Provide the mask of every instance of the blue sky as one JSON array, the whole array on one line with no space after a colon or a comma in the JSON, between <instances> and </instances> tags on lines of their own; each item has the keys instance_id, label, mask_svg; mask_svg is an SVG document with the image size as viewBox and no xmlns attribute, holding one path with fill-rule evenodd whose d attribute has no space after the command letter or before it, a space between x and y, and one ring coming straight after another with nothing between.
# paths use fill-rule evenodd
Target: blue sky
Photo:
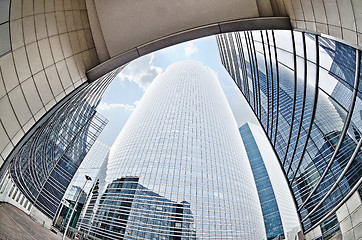
<instances>
[{"instance_id":1,"label":"blue sky","mask_svg":"<svg viewBox=\"0 0 362 240\"><path fill-rule=\"evenodd\" d=\"M141 98L155 77L167 68L170 64L187 59L200 61L206 66L210 67L217 75L233 113L236 121L239 127L248 122L253 123L254 134L267 168L274 189L277 193L277 199L283 219L283 223L285 230L289 231L294 227L298 226L298 222L296 213L293 209L293 202L284 178L280 178L282 173L274 153L266 137L248 104L235 84L221 63L215 37L210 36L166 48L147 55L133 61L127 65L112 83L106 92L97 110L110 121L98 139L106 144L111 145L132 113Z\"/></svg>"},{"instance_id":2,"label":"blue sky","mask_svg":"<svg viewBox=\"0 0 362 240\"><path fill-rule=\"evenodd\" d=\"M105 116L109 121L107 126L99 138L100 141L111 145L135 108L137 103L141 98L154 78L171 64L180 61L188 59L200 61L204 65L209 67L216 72L218 78L228 100L238 125L240 126L247 121L252 122L257 124L257 121L244 98L227 72L222 65L217 46L215 36L211 36L183 43L157 51L130 62L126 67L113 82L105 94L98 108L98 112Z\"/></svg>"}]
</instances>

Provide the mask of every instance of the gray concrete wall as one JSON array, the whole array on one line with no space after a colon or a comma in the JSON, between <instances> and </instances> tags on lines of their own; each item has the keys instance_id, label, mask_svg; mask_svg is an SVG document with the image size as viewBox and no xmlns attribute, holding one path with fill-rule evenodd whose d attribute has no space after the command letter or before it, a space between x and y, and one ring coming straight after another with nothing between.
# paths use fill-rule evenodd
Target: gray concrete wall
<instances>
[{"instance_id":1,"label":"gray concrete wall","mask_svg":"<svg viewBox=\"0 0 362 240\"><path fill-rule=\"evenodd\" d=\"M108 58L113 58L135 48L186 30L198 28L212 24L235 20L268 17L289 17L293 28L326 34L349 42L358 45L362 45L362 1L358 0L230 0L226 2L217 0L185 0L181 2L177 0L156 0L152 1L144 0L135 1L131 0L87 0L91 9L92 30L96 36L95 40L98 52L102 57L102 62Z\"/></svg>"}]
</instances>

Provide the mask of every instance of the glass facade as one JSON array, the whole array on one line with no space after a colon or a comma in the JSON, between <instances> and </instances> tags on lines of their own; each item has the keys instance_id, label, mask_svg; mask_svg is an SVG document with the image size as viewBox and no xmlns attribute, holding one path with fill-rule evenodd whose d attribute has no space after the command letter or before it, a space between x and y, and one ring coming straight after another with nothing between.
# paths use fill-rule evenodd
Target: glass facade
<instances>
[{"instance_id":1,"label":"glass facade","mask_svg":"<svg viewBox=\"0 0 362 240\"><path fill-rule=\"evenodd\" d=\"M265 235L260 206L256 200L257 194L250 167L245 153L242 149L242 141L234 118L214 72L200 63L193 61L184 61L170 66L155 79L111 148L104 175L100 176L94 188L87 208L79 226L82 232L103 239L265 239Z\"/></svg>"},{"instance_id":2,"label":"glass facade","mask_svg":"<svg viewBox=\"0 0 362 240\"><path fill-rule=\"evenodd\" d=\"M96 140L89 151L79 167L68 187L65 193L63 198L69 202L72 207L67 209L68 210L65 216L61 215L63 211L58 215L64 217L64 220L62 224L62 229L65 229L67 223L71 214L73 207L79 195L77 210L74 214L70 226L75 227L79 218L81 212L87 200L87 196L95 185L98 174L102 166L107 159L110 148L111 147L103 143L98 140ZM85 176L88 176L93 180L89 183L84 185L86 180ZM60 211L61 209L57 210Z\"/></svg>"},{"instance_id":3,"label":"glass facade","mask_svg":"<svg viewBox=\"0 0 362 240\"><path fill-rule=\"evenodd\" d=\"M85 205L81 214L81 221L78 222L80 228L81 225L83 231L88 232L89 234L95 215L96 217L96 210L97 211L100 198L99 194L104 192L106 188L107 185L105 181L106 180L108 163L109 157L108 159L108 155L103 162L99 170L97 177L92 180L95 181L95 182L88 196L87 203L86 201ZM86 227L87 229L84 228Z\"/></svg>"},{"instance_id":4,"label":"glass facade","mask_svg":"<svg viewBox=\"0 0 362 240\"><path fill-rule=\"evenodd\" d=\"M321 228L323 239L323 240L327 240L332 238L337 239L336 235L340 235L338 236L341 237L340 234L341 232L338 220L336 214L333 214L321 223Z\"/></svg>"},{"instance_id":5,"label":"glass facade","mask_svg":"<svg viewBox=\"0 0 362 240\"><path fill-rule=\"evenodd\" d=\"M361 134L362 130L362 75L360 69L362 63L359 50L344 44L328 38L297 31L276 31L266 30L240 32L218 35L217 39L222 63L230 74L248 102L259 120L275 151L293 194L303 228L306 232L320 224L357 184L361 184L362 168Z\"/></svg>"},{"instance_id":6,"label":"glass facade","mask_svg":"<svg viewBox=\"0 0 362 240\"><path fill-rule=\"evenodd\" d=\"M108 156L109 151L111 147L103 143L98 140L96 140L82 162L74 176L64 196L65 199L75 201L77 197L79 192L78 192L73 189L82 188L85 181L85 175L91 177L92 183L96 183L94 181L97 177L99 171L103 163ZM91 189L93 184L89 183L90 184L86 184L83 190L87 195Z\"/></svg>"},{"instance_id":7,"label":"glass facade","mask_svg":"<svg viewBox=\"0 0 362 240\"><path fill-rule=\"evenodd\" d=\"M259 151L259 149L248 123L247 123L240 127L239 129L246 151L251 167L257 189L263 215L264 222L266 233L267 239L270 240L275 238L279 236L284 238L284 232L279 210L269 176L265 166L264 161Z\"/></svg>"},{"instance_id":8,"label":"glass facade","mask_svg":"<svg viewBox=\"0 0 362 240\"><path fill-rule=\"evenodd\" d=\"M96 139L107 123L107 120L97 113L95 109L106 88L120 70L118 69L110 73L91 83L85 83L76 90L66 99L57 104L53 109L49 110L47 117L39 121L40 123L34 131L29 131L30 137L26 143L21 146L13 156L10 167L10 175L20 190L32 204L49 218L54 218L61 200L69 184L82 161Z\"/></svg>"},{"instance_id":9,"label":"glass facade","mask_svg":"<svg viewBox=\"0 0 362 240\"><path fill-rule=\"evenodd\" d=\"M112 183L107 185L107 188L100 198L99 206L92 221L94 236L101 238L117 239L131 237L135 239L161 239L171 235L175 239L181 239L181 237L189 239L196 239L192 214L189 203L185 201L177 203L165 198L146 188L138 183L139 177L124 177L113 181Z\"/></svg>"}]
</instances>

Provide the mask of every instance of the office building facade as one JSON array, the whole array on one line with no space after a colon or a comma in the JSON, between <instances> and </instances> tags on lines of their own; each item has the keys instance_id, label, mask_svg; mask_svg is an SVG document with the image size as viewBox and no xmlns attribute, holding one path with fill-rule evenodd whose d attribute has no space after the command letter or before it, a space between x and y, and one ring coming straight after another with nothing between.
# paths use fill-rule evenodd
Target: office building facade
<instances>
[{"instance_id":1,"label":"office building facade","mask_svg":"<svg viewBox=\"0 0 362 240\"><path fill-rule=\"evenodd\" d=\"M361 208L361 201L357 190L362 182L362 156L361 145L362 119L361 115L362 105L362 91L360 67L361 63L360 50L328 38L297 31L247 31L220 35L217 38L222 63L230 74L253 110L274 149L294 197L303 230L311 240L325 234L322 228L333 214L337 214L338 221L333 221L341 226L342 236L360 237L361 218L358 214ZM346 214L336 210L344 208L351 200L355 203ZM349 221L355 222L354 226L347 226Z\"/></svg>"},{"instance_id":2,"label":"office building facade","mask_svg":"<svg viewBox=\"0 0 362 240\"><path fill-rule=\"evenodd\" d=\"M85 180L85 175L91 177L92 181L84 187L83 191L87 194L89 193L97 177L101 167L108 156L109 150L110 150L110 146L98 140L96 140L82 162L69 185L69 186L63 198L75 201L77 197L77 193L73 190L72 192L72 186L81 188L84 184Z\"/></svg>"},{"instance_id":3,"label":"office building facade","mask_svg":"<svg viewBox=\"0 0 362 240\"><path fill-rule=\"evenodd\" d=\"M277 237L284 238L284 232L281 217L279 211L279 209L272 185L266 168L258 147L248 123L247 123L242 126L239 129L245 148L250 164L253 174L254 179L257 189L262 211L264 223L267 239L269 240L277 238Z\"/></svg>"},{"instance_id":4,"label":"office building facade","mask_svg":"<svg viewBox=\"0 0 362 240\"><path fill-rule=\"evenodd\" d=\"M215 239L264 239L265 235L260 206L255 200L257 195L249 164L242 148L242 141L230 108L215 75L210 69L195 61L184 61L170 66L155 79L111 148L103 191L95 193L100 197L99 203L94 206L93 217L87 217L88 225L82 224L80 230L103 239L121 238L128 239L140 238L153 239L200 239L206 238Z\"/></svg>"},{"instance_id":5,"label":"office building facade","mask_svg":"<svg viewBox=\"0 0 362 240\"><path fill-rule=\"evenodd\" d=\"M86 225L83 220L79 225L81 230L101 239L160 239L168 239L171 235L171 239L179 239L183 238L190 239L196 239L196 234L193 227L194 223L189 203L185 201L178 203L165 198L138 183L139 177L125 177L114 180L108 185L104 192L100 197L98 207L95 212L91 227Z\"/></svg>"},{"instance_id":6,"label":"office building facade","mask_svg":"<svg viewBox=\"0 0 362 240\"><path fill-rule=\"evenodd\" d=\"M15 188L19 190L32 205L49 219L53 219L67 188L78 168L100 133L107 123L107 120L96 112L96 108L105 90L121 69L118 69L97 80L91 84L86 83L77 91L75 91L70 99L66 99L50 111L38 124L18 148L12 153L9 168L9 173Z\"/></svg>"},{"instance_id":7,"label":"office building facade","mask_svg":"<svg viewBox=\"0 0 362 240\"><path fill-rule=\"evenodd\" d=\"M337 0L332 3L326 0L317 3L312 0L306 0L305 4L295 3L291 0L283 0L283 4L277 1L251 1L238 0L225 4L221 2L199 1L196 6L193 1L183 2L180 7L169 2L147 2L147 8L135 1L104 3L100 0L89 2L83 0L71 1L67 0L47 1L31 0L27 1L15 0L2 0L0 4L0 100L0 119L2 123L0 127L0 166L5 169L8 165L7 158L19 141L40 118L53 106L72 91L88 80L92 82L100 76L138 57L168 46L200 37L209 36L214 34L253 28L304 29L334 36L361 46L360 2L356 0ZM96 66L102 70L102 74L95 77L86 76L86 71ZM168 9L157 15L160 8ZM136 22L138 31L133 31ZM2 177L5 171L0 171ZM179 13L178 18L173 14Z\"/></svg>"},{"instance_id":8,"label":"office building facade","mask_svg":"<svg viewBox=\"0 0 362 240\"><path fill-rule=\"evenodd\" d=\"M63 199L68 202L73 207L67 208L68 210L65 214L63 209L59 208L58 216L64 219L62 224L62 228L64 229L70 216L74 205L79 195L77 210L73 216L70 226L74 228L78 220L81 212L86 203L87 198L97 182L97 177L100 170L104 162L107 159L110 147L102 142L98 140L96 140L87 154L79 167L73 177L64 195ZM85 176L89 176L92 180L88 184L84 184L86 180ZM56 221L59 222L59 219Z\"/></svg>"},{"instance_id":9,"label":"office building facade","mask_svg":"<svg viewBox=\"0 0 362 240\"><path fill-rule=\"evenodd\" d=\"M86 233L90 233L90 229L93 224L98 208L98 207L100 200L100 193L103 193L106 189L107 186L106 181L108 163L109 157L108 159L108 155L105 160L103 162L100 168L97 176L93 179L94 183L94 184L91 189L84 207L81 216L80 220L78 222L78 226L82 231ZM94 235L96 234L95 232Z\"/></svg>"},{"instance_id":10,"label":"office building facade","mask_svg":"<svg viewBox=\"0 0 362 240\"><path fill-rule=\"evenodd\" d=\"M206 0L196 5L191 1L183 3L180 7L167 2L148 3L147 7L140 8L136 2L129 1L127 7L116 1L111 4L102 4L102 1L88 1L82 0L36 1L6 0L0 2L0 164L0 173L3 183L8 183L10 175L6 174L14 149L20 144L22 139L50 109L86 81L92 82L96 79L95 74L86 75L86 71L95 67L92 72L101 72L101 75L136 58L166 46L203 36L249 28L292 28L313 31L338 37L355 44L361 45L360 1L356 0L319 1L307 0L301 4L291 0L286 0L282 3L275 1L266 1L262 4L258 1L248 1L248 5L242 0L227 4L216 2L211 3ZM10 198L19 199L19 203L28 209L28 203L14 188ZM161 7L167 9L167 15L155 14ZM134 31L134 22L140 22L137 27L144 26L136 34ZM178 12L180 17L175 17L174 12ZM104 23L105 17L110 21ZM114 35L117 28L119 34ZM119 21L113 21L115 16ZM118 24L116 28L112 24Z\"/></svg>"}]
</instances>

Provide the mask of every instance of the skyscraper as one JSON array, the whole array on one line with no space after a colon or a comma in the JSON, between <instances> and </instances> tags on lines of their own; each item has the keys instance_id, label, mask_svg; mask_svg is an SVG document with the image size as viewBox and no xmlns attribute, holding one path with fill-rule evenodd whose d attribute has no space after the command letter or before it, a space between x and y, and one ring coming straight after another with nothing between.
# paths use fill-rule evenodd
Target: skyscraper
<instances>
[{"instance_id":1,"label":"skyscraper","mask_svg":"<svg viewBox=\"0 0 362 240\"><path fill-rule=\"evenodd\" d=\"M275 238L278 236L284 237L284 232L282 223L277 202L274 193L268 173L265 166L264 161L259 151L259 149L248 123L239 128L239 129L249 160L253 174L257 189L262 211L266 233L267 239L270 240Z\"/></svg>"},{"instance_id":2,"label":"skyscraper","mask_svg":"<svg viewBox=\"0 0 362 240\"><path fill-rule=\"evenodd\" d=\"M77 210L73 216L72 224L70 226L74 227L80 215L80 212L86 202L88 194L92 188L96 183L95 179L97 179L98 173L107 157L110 149L110 146L107 145L98 140L96 140L89 151L79 167L68 187L64 195L64 199L74 205L80 193L79 202L78 200ZM90 184L84 185L85 180L86 182L85 176L89 176L92 180ZM72 210L71 208L68 208L67 217L70 217ZM69 219L65 218L62 226L66 226L68 220ZM65 217L60 214L59 216ZM84 188L82 190L83 184Z\"/></svg>"},{"instance_id":3,"label":"skyscraper","mask_svg":"<svg viewBox=\"0 0 362 240\"><path fill-rule=\"evenodd\" d=\"M65 199L75 200L77 198L77 194L74 195L74 191L71 191L71 186L76 186L81 188L83 186L85 178L85 174L95 180L97 176L103 163L108 156L109 150L110 150L110 146L98 140L96 140L91 148L85 157L71 181L67 190L64 196ZM88 194L92 187L92 183L85 186L83 190Z\"/></svg>"},{"instance_id":4,"label":"skyscraper","mask_svg":"<svg viewBox=\"0 0 362 240\"><path fill-rule=\"evenodd\" d=\"M79 89L73 92L73 98L67 99L56 107L52 109L50 116L41 120L39 124L19 148L17 152L12 156L9 172L18 189L19 189L36 209L46 216L44 219L50 225L52 220L55 216L61 200L70 182L87 153L107 123L108 121L95 110L106 88L122 68L120 68L102 77L90 84L85 84Z\"/></svg>"},{"instance_id":5,"label":"skyscraper","mask_svg":"<svg viewBox=\"0 0 362 240\"><path fill-rule=\"evenodd\" d=\"M325 37L294 31L252 31L227 34L217 36L222 62L247 100L261 124L272 145L292 191L304 232L311 232L310 238L320 237L313 234L319 232L325 237L331 237L331 232L324 232L327 228L339 229L339 224L348 221L344 219L350 214L344 210L337 211L353 193L359 199L356 189L362 184L362 164L361 137L362 127L361 108L362 90L360 68L361 64L360 51L352 47ZM332 220L335 212L339 221ZM356 231L356 238L360 237Z\"/></svg>"},{"instance_id":6,"label":"skyscraper","mask_svg":"<svg viewBox=\"0 0 362 240\"><path fill-rule=\"evenodd\" d=\"M266 19L260 16L289 16L294 28L309 30L341 37L356 44L360 43L359 5L354 1L341 1L316 9L315 1L309 0L302 4L294 4L289 0L284 4L276 4L276 1L267 1L261 5L259 1L251 1L249 5L241 1L235 1L232 5L207 1L197 4L183 3L178 6L168 2L166 9L175 8L181 17L175 17L174 11L161 11L168 15L158 14L159 5L149 1L147 8L138 8L134 1L128 1L130 7L124 7L124 3L115 2L116 7L108 3L103 15L111 19L110 24L103 24L100 31L98 21L88 21L88 13L102 9L94 4L85 4L85 0L75 1L14 1L6 0L0 2L0 38L1 98L0 105L1 121L0 162L1 166L0 175L2 176L12 158L11 154L24 134L29 133L36 127L35 123L61 99L86 80L85 71L101 63L96 70L103 69L102 75L110 70L109 66L117 67L117 64L128 62L132 54L132 59L161 47L195 37L241 28L282 27L282 24L275 24L271 18ZM121 22L122 29L118 27L120 34L115 37L113 24ZM145 34L134 30L134 23L143 27ZM140 10L142 14L132 14L131 8ZM142 15L145 25L133 20L142 20L138 17ZM92 38L94 30L102 35ZM114 21L114 17L121 17L123 21ZM126 40L126 44L120 43L120 39ZM131 14L120 14L120 9L125 12ZM123 28L127 30L132 34L126 34ZM103 16L99 12L93 16ZM88 78L91 83L96 78ZM289 23L289 18L285 17L285 21ZM246 18L246 24L242 23ZM234 22L239 19L239 23Z\"/></svg>"},{"instance_id":7,"label":"skyscraper","mask_svg":"<svg viewBox=\"0 0 362 240\"><path fill-rule=\"evenodd\" d=\"M230 108L213 71L198 62L192 61L184 61L170 66L155 79L113 145L110 152L104 191L98 194L100 200L94 207L92 223L82 224L81 230L97 237L106 239L113 238L181 239L185 237L192 239L199 238L226 239L265 239L260 206L257 201L257 193L247 158L242 149L242 141Z\"/></svg>"}]
</instances>

